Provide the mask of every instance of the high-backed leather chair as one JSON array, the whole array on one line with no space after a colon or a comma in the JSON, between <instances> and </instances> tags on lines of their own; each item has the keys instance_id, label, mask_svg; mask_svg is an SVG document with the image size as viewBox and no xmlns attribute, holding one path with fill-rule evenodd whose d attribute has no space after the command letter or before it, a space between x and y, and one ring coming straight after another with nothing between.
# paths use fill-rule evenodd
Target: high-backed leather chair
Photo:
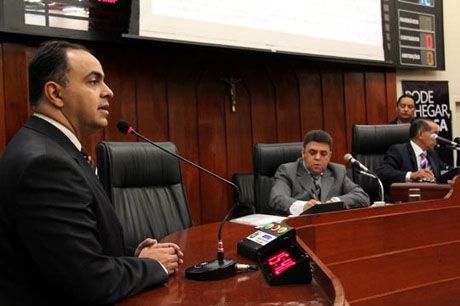
<instances>
[{"instance_id":1,"label":"high-backed leather chair","mask_svg":"<svg viewBox=\"0 0 460 306\"><path fill-rule=\"evenodd\" d=\"M294 143L259 144L256 144L254 154L254 185L255 207L256 213L273 214L277 213L269 206L269 198L271 189L274 181L273 177L278 167L282 164L295 161L300 157L303 144L302 142L298 142Z\"/></svg>"},{"instance_id":2,"label":"high-backed leather chair","mask_svg":"<svg viewBox=\"0 0 460 306\"><path fill-rule=\"evenodd\" d=\"M389 147L394 144L408 142L410 139L409 130L410 124L392 124L388 125L353 125L352 151L352 155L369 169L369 170L374 171L378 166L382 164L384 156ZM359 173L358 169L354 167L352 172L354 182L361 186L369 195L371 203L376 200L380 200L379 186L376 180L363 175Z\"/></svg>"},{"instance_id":3,"label":"high-backed leather chair","mask_svg":"<svg viewBox=\"0 0 460 306\"><path fill-rule=\"evenodd\" d=\"M236 173L232 176L232 180L239 189L239 197L236 204L237 206L236 216L242 216L255 213L254 192L254 173Z\"/></svg>"},{"instance_id":4,"label":"high-backed leather chair","mask_svg":"<svg viewBox=\"0 0 460 306\"><path fill-rule=\"evenodd\" d=\"M96 150L98 165L98 174L102 183L114 206L116 212L122 224L126 243L131 247L136 247L138 243L149 237L160 239L170 233L190 227L192 223L187 201L182 182L180 163L178 159L147 143L141 142L102 142L97 145ZM175 145L171 142L157 143L172 152L177 152Z\"/></svg>"}]
</instances>

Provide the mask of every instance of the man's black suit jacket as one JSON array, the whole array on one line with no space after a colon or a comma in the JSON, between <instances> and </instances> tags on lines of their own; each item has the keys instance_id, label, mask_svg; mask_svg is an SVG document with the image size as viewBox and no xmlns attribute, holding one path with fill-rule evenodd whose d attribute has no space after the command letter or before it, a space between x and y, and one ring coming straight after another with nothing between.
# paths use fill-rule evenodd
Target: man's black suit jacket
<instances>
[{"instance_id":1,"label":"man's black suit jacket","mask_svg":"<svg viewBox=\"0 0 460 306\"><path fill-rule=\"evenodd\" d=\"M405 177L407 172L413 172L418 171L418 167L417 158L413 149L410 143L404 143L402 144L396 144L391 146L387 151L382 165L375 170L376 173L381 180L385 188L386 194L388 199L389 189L392 183L399 182L405 182ZM448 165L443 162L434 150L427 150L427 158L434 176L437 178L441 175L441 170L447 169Z\"/></svg>"},{"instance_id":2,"label":"man's black suit jacket","mask_svg":"<svg viewBox=\"0 0 460 306\"><path fill-rule=\"evenodd\" d=\"M134 257L127 253L123 238L121 225L98 179L82 155L64 134L52 125L37 117L31 117L9 143L0 162L0 305L30 305L111 304L125 297L136 293L146 288L163 283L167 280L167 274L158 262L150 259Z\"/></svg>"}]
</instances>

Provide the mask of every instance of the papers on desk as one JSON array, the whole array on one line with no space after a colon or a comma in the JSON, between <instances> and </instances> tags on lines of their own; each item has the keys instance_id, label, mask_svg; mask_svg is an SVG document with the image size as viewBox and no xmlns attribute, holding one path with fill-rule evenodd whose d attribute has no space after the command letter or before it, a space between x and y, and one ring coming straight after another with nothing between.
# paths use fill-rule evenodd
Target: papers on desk
<instances>
[{"instance_id":1,"label":"papers on desk","mask_svg":"<svg viewBox=\"0 0 460 306\"><path fill-rule=\"evenodd\" d=\"M282 216L273 215L259 214L252 214L245 216L241 217L230 220L230 222L243 224L250 225L257 227L270 223L275 222L280 222L287 218L288 217Z\"/></svg>"}]
</instances>

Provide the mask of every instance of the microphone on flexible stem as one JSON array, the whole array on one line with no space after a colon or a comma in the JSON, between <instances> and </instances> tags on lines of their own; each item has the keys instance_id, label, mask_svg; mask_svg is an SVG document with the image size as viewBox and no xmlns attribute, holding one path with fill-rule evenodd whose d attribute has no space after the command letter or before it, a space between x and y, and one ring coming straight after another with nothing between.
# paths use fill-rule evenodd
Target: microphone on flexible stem
<instances>
[{"instance_id":1,"label":"microphone on flexible stem","mask_svg":"<svg viewBox=\"0 0 460 306\"><path fill-rule=\"evenodd\" d=\"M456 147L460 146L459 143L455 142L440 136L437 134L431 134L430 138L438 143L446 144L446 145L450 146L450 148L458 150L458 148Z\"/></svg>"},{"instance_id":2,"label":"microphone on flexible stem","mask_svg":"<svg viewBox=\"0 0 460 306\"><path fill-rule=\"evenodd\" d=\"M379 185L381 198L381 201L377 202L374 202L374 205L379 206L379 205L383 205L385 203L384 198L384 190L383 185L381 181L377 175L369 170L368 168L359 161L354 158L353 157L350 153L348 153L344 155L344 160L351 163L359 168L359 173L370 177L376 179Z\"/></svg>"},{"instance_id":3,"label":"microphone on flexible stem","mask_svg":"<svg viewBox=\"0 0 460 306\"><path fill-rule=\"evenodd\" d=\"M456 146L460 146L460 137L455 137L453 141L458 145Z\"/></svg>"},{"instance_id":4,"label":"microphone on flexible stem","mask_svg":"<svg viewBox=\"0 0 460 306\"><path fill-rule=\"evenodd\" d=\"M354 158L353 157L350 153L348 153L344 155L344 160L351 163L356 166L360 168L363 171L367 173L369 173L370 172L368 168L360 162Z\"/></svg>"},{"instance_id":5,"label":"microphone on flexible stem","mask_svg":"<svg viewBox=\"0 0 460 306\"><path fill-rule=\"evenodd\" d=\"M197 280L214 280L226 278L235 275L237 271L237 263L231 259L225 259L223 243L221 236L223 226L230 216L231 216L236 205L233 205L222 221L219 226L217 238L218 242L217 249L217 260L200 262L186 269L185 274L187 278ZM156 144L139 133L126 121L119 121L116 126L120 132L124 134L133 134L144 140L150 144L171 155L187 163L224 182L236 189L238 198L239 196L239 188L234 183L187 159Z\"/></svg>"}]
</instances>

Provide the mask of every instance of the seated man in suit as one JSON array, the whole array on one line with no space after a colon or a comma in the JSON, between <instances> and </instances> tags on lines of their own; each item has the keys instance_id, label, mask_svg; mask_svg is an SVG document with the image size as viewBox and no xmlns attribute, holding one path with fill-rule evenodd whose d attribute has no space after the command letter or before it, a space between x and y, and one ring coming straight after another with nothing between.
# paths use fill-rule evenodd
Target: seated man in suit
<instances>
[{"instance_id":1,"label":"seated man in suit","mask_svg":"<svg viewBox=\"0 0 460 306\"><path fill-rule=\"evenodd\" d=\"M122 229L113 207L96 175L82 152L81 141L108 125L109 101L114 94L104 81L104 73L100 62L83 46L62 41L52 41L44 44L39 48L29 64L29 98L33 114L7 145L0 162L0 305L88 305L111 304L147 288L160 285L168 280L168 276L176 272L183 256L179 246L172 243L158 243L151 238L140 242L136 250L129 250L125 244Z\"/></svg>"},{"instance_id":2,"label":"seated man in suit","mask_svg":"<svg viewBox=\"0 0 460 306\"><path fill-rule=\"evenodd\" d=\"M390 185L395 182L408 182L435 181L441 174L441 170L447 170L448 166L442 161L437 153L433 150L437 142L431 138L431 135L439 133L439 126L433 121L426 119L417 119L411 124L409 132L411 140L407 143L392 145L387 151L382 165L376 169L376 173L384 185L387 199Z\"/></svg>"},{"instance_id":3,"label":"seated man in suit","mask_svg":"<svg viewBox=\"0 0 460 306\"><path fill-rule=\"evenodd\" d=\"M403 94L398 98L396 106L396 118L392 121L388 123L391 124L409 124L413 121L415 120L415 104L416 106L415 100L412 95L407 94Z\"/></svg>"},{"instance_id":4,"label":"seated man in suit","mask_svg":"<svg viewBox=\"0 0 460 306\"><path fill-rule=\"evenodd\" d=\"M369 206L369 198L362 188L355 184L347 177L345 166L330 162L332 151L332 138L327 132L320 130L312 130L306 134L303 145L302 156L297 161L280 165L275 175L275 181L271 191L269 205L276 210L286 214L297 215L317 204L324 202L332 202L343 201L347 208Z\"/></svg>"}]
</instances>

